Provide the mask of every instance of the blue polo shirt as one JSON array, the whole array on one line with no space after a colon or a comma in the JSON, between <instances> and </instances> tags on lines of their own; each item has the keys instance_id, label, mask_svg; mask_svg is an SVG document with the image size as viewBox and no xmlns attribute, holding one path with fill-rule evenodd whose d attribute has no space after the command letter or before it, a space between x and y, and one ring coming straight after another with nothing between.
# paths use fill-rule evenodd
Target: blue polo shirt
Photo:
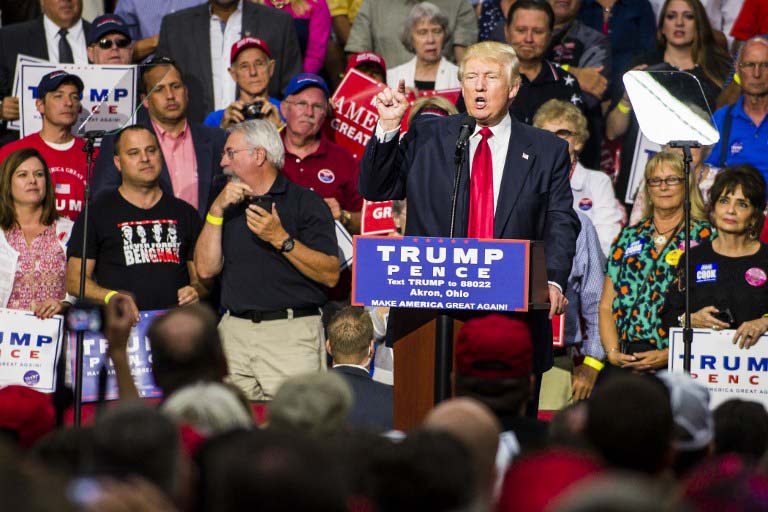
<instances>
[{"instance_id":1,"label":"blue polo shirt","mask_svg":"<svg viewBox=\"0 0 768 512\"><path fill-rule=\"evenodd\" d=\"M733 119L728 141L720 140L713 148L711 154L705 162L718 167L722 145L727 143L726 158L726 165L750 164L759 170L768 182L768 126L767 115L757 127L743 109L744 96L742 96L734 106L731 113ZM725 122L726 113L728 105L717 110L713 115L713 120L722 138Z\"/></svg>"}]
</instances>

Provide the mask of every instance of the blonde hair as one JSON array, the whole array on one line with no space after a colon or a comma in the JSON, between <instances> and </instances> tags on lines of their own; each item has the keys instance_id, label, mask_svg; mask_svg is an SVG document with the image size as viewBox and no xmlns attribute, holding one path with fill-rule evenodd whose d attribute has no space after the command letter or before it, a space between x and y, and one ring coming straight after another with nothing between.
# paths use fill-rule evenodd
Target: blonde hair
<instances>
[{"instance_id":1,"label":"blonde hair","mask_svg":"<svg viewBox=\"0 0 768 512\"><path fill-rule=\"evenodd\" d=\"M519 68L519 60L513 48L509 45L497 42L489 41L473 44L466 50L459 66L458 75L459 81L462 81L466 64L471 59L482 59L494 61L504 66L509 78L511 87L515 85L520 81Z\"/></svg>"},{"instance_id":2,"label":"blonde hair","mask_svg":"<svg viewBox=\"0 0 768 512\"><path fill-rule=\"evenodd\" d=\"M541 106L534 115L533 122L534 127L541 128L545 124L552 121L563 121L569 123L574 129L574 137L577 144L584 144L589 137L589 132L587 126L587 120L579 108L569 102L555 99L550 99Z\"/></svg>"},{"instance_id":3,"label":"blonde hair","mask_svg":"<svg viewBox=\"0 0 768 512\"><path fill-rule=\"evenodd\" d=\"M409 126L418 113L424 109L430 107L436 107L446 112L446 115L458 114L458 111L454 104L445 98L440 96L432 96L430 97L423 97L416 100L413 104L407 120L408 126Z\"/></svg>"},{"instance_id":4,"label":"blonde hair","mask_svg":"<svg viewBox=\"0 0 768 512\"><path fill-rule=\"evenodd\" d=\"M643 218L647 218L653 215L653 205L651 201L651 195L648 187L647 180L652 177L657 168L663 165L668 166L678 177L684 177L684 163L681 154L665 151L661 151L650 158L645 167L644 172L644 180L643 185L646 196L646 201L643 211ZM691 204L691 219L695 221L704 221L708 219L703 199L697 183L693 176L690 178L689 193Z\"/></svg>"}]
</instances>

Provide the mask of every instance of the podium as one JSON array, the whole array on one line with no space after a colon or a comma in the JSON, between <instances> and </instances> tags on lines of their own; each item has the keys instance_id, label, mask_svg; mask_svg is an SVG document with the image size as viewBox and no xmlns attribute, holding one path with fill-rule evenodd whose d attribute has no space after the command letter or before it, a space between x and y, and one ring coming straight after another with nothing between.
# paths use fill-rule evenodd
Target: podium
<instances>
[{"instance_id":1,"label":"podium","mask_svg":"<svg viewBox=\"0 0 768 512\"><path fill-rule=\"evenodd\" d=\"M451 396L451 375L454 361L453 350L456 337L463 323L468 319L489 314L494 311L436 310L429 309L394 308L390 311L388 331L394 344L394 428L404 430L418 426L435 404ZM528 260L526 280L528 297L527 310L550 309L544 249L544 242L530 241L529 245Z\"/></svg>"}]
</instances>

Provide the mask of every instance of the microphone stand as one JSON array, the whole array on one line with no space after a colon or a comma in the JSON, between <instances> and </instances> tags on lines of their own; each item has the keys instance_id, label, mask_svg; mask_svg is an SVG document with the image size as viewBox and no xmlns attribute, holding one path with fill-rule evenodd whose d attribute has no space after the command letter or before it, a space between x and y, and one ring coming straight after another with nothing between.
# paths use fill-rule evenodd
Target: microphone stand
<instances>
[{"instance_id":1,"label":"microphone stand","mask_svg":"<svg viewBox=\"0 0 768 512\"><path fill-rule=\"evenodd\" d=\"M683 335L684 353L683 366L685 373L690 373L691 369L691 353L693 337L693 332L691 324L690 283L690 274L691 274L689 253L690 249L691 214L690 185L691 164L692 160L691 149L700 147L700 143L696 141L671 141L667 144L673 148L681 148L683 151L685 185L684 200L684 268L685 290L685 305Z\"/></svg>"},{"instance_id":2,"label":"microphone stand","mask_svg":"<svg viewBox=\"0 0 768 512\"><path fill-rule=\"evenodd\" d=\"M93 167L93 156L95 148L95 141L104 137L106 131L88 131L84 133L85 144L83 151L87 153L87 161L83 212L83 227L81 253L80 278L78 300L85 301L85 288L89 215L89 211L91 191L90 186ZM78 331L76 335L75 360L76 365L75 372L74 411L74 423L77 428L81 425L83 372L83 357L84 331Z\"/></svg>"}]
</instances>

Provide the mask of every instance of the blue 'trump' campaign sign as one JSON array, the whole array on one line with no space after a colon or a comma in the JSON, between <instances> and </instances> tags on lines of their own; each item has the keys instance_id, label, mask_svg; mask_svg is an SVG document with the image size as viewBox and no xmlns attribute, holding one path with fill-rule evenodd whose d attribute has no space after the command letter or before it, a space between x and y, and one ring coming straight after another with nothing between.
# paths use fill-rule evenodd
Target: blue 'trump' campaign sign
<instances>
[{"instance_id":1,"label":"blue 'trump' campaign sign","mask_svg":"<svg viewBox=\"0 0 768 512\"><path fill-rule=\"evenodd\" d=\"M365 237L355 236L354 241L354 257L352 302L357 305L459 310L528 311L528 282L529 242L525 240L483 240L463 238L381 237Z\"/></svg>"}]
</instances>

